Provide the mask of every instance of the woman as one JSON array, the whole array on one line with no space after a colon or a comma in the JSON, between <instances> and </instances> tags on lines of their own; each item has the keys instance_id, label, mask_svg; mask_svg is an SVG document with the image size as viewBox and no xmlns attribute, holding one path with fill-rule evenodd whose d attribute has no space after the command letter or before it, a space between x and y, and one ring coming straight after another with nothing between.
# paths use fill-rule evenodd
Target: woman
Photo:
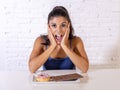
<instances>
[{"instance_id":1,"label":"woman","mask_svg":"<svg viewBox=\"0 0 120 90\"><path fill-rule=\"evenodd\" d=\"M44 35L40 36L35 40L32 52L31 53L29 61L29 70L33 73L38 70L41 66L44 66L44 69L51 70L59 69L57 70L66 69L74 69L75 67L79 68L82 72L87 72L89 65L88 58L85 51L82 40L77 36L73 36L73 29L71 21L67 10L62 6L55 6L52 11L49 13L48 18L48 35Z\"/></svg>"}]
</instances>

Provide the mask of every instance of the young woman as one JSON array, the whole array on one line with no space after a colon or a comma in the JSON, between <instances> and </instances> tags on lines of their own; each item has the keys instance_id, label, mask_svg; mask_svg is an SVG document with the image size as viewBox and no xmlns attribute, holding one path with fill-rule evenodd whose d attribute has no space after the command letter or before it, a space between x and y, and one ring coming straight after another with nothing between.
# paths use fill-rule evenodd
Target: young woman
<instances>
[{"instance_id":1,"label":"young woman","mask_svg":"<svg viewBox=\"0 0 120 90\"><path fill-rule=\"evenodd\" d=\"M55 6L52 11L49 13L48 18L48 35L44 35L40 36L35 40L32 52L31 53L29 60L29 70L33 73L39 69L42 65L44 68L45 69L50 70L54 70L59 69L57 70L66 69L75 69L75 67L79 68L82 72L87 72L89 65L88 57L87 57L82 40L81 41L80 37L76 36L73 35L73 29L71 21L67 9L62 6Z\"/></svg>"}]
</instances>

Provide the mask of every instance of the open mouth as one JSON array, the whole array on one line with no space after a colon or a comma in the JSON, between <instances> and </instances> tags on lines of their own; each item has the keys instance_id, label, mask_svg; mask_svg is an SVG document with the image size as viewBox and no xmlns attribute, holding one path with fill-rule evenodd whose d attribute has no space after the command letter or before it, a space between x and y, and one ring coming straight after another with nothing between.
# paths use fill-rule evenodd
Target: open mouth
<instances>
[{"instance_id":1,"label":"open mouth","mask_svg":"<svg viewBox=\"0 0 120 90\"><path fill-rule=\"evenodd\" d=\"M55 35L55 38L57 42L61 42L63 37L63 35Z\"/></svg>"}]
</instances>

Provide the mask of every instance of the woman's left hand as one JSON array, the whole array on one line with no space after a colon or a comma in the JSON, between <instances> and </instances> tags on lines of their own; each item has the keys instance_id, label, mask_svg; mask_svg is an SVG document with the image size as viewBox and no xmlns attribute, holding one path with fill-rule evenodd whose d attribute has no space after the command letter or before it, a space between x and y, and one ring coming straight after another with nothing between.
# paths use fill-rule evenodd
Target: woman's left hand
<instances>
[{"instance_id":1,"label":"woman's left hand","mask_svg":"<svg viewBox=\"0 0 120 90\"><path fill-rule=\"evenodd\" d=\"M61 42L61 45L62 47L67 46L68 38L69 38L70 28L70 23L69 23L64 36Z\"/></svg>"}]
</instances>

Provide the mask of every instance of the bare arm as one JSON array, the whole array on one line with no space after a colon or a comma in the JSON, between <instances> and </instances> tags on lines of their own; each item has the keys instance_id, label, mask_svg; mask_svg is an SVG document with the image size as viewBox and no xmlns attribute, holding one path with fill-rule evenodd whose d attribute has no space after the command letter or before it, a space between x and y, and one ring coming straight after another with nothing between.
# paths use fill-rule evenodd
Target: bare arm
<instances>
[{"instance_id":1,"label":"bare arm","mask_svg":"<svg viewBox=\"0 0 120 90\"><path fill-rule=\"evenodd\" d=\"M39 68L45 63L49 56L51 54L55 47L52 45L47 49L48 50L43 51L43 45L41 45L42 40L39 36L35 41L32 52L30 56L29 63L29 68L30 72L32 72L33 74L33 72L37 71L38 67Z\"/></svg>"},{"instance_id":2,"label":"bare arm","mask_svg":"<svg viewBox=\"0 0 120 90\"><path fill-rule=\"evenodd\" d=\"M61 43L61 45L63 49L67 55L68 57L69 55L69 57L76 67L77 67L83 72L87 72L89 65L89 63L87 55L85 51L84 46L82 40L78 37L75 38L71 41L75 43L74 44L73 46L75 46L75 50L74 51L72 50L68 47L66 42L68 41L69 33L70 33L70 29L69 28L70 24L68 24L68 27L65 34Z\"/></svg>"},{"instance_id":3,"label":"bare arm","mask_svg":"<svg viewBox=\"0 0 120 90\"><path fill-rule=\"evenodd\" d=\"M87 72L89 65L88 58L84 49L83 43L81 39L77 37L78 38L74 41L76 42L75 45L76 43L75 50L73 51L68 47L65 45L62 46L65 52L69 57L74 64L83 72Z\"/></svg>"},{"instance_id":4,"label":"bare arm","mask_svg":"<svg viewBox=\"0 0 120 90\"><path fill-rule=\"evenodd\" d=\"M46 61L54 49L56 48L57 44L51 32L51 30L48 26L48 36L51 44L50 45L47 50L43 51L43 45L41 45L42 39L43 38L39 37L35 40L34 46L32 52L30 56L29 63L29 69L32 73L36 71L37 71L37 69L41 67Z\"/></svg>"}]
</instances>

